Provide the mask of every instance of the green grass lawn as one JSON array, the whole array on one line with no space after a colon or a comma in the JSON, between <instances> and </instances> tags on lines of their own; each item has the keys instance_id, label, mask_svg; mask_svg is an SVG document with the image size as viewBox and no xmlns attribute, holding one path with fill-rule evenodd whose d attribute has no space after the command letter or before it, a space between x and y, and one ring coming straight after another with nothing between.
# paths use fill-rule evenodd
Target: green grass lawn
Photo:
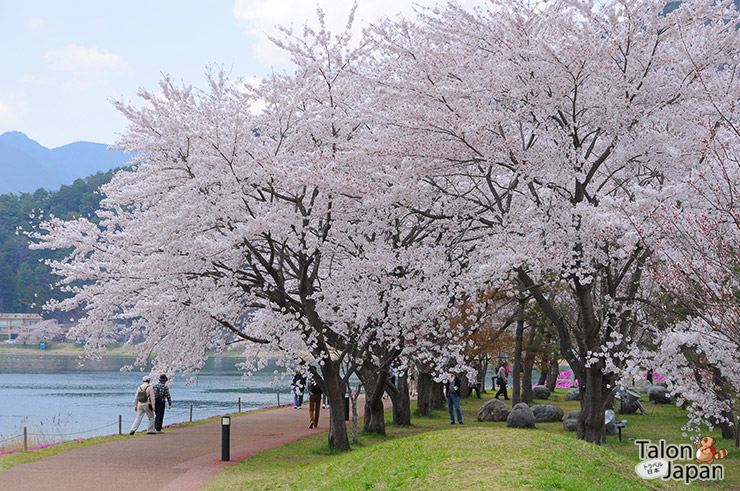
<instances>
[{"instance_id":1,"label":"green grass lawn","mask_svg":"<svg viewBox=\"0 0 740 491\"><path fill-rule=\"evenodd\" d=\"M686 420L684 412L674 406L647 406L647 415L617 416L628 421L620 444L616 436L608 436L606 445L597 446L577 440L574 433L565 432L561 423L538 423L535 430L509 429L502 423L484 423L476 421L476 413L483 400L467 399L462 401L465 426L450 425L446 411L436 411L429 417L413 416L411 428L398 428L389 423L387 436L363 435L350 453L338 454L329 453L325 434L316 435L279 448L263 452L224 470L206 489L213 490L355 490L374 489L397 490L427 490L450 489L461 490L516 489L607 490L680 489L688 486L674 481L642 480L635 474L634 466L640 461L634 439L666 440L673 443L691 444L690 438L682 436L681 427ZM696 482L687 487L695 489L740 489L740 450L734 449L734 442L722 441L717 430L703 433L714 436L718 441L717 448L727 448L731 454L721 462L725 467L725 480L720 483ZM564 410L579 409L578 401L564 401L564 389L555 392L559 400L547 402L561 406Z\"/></svg>"}]
</instances>

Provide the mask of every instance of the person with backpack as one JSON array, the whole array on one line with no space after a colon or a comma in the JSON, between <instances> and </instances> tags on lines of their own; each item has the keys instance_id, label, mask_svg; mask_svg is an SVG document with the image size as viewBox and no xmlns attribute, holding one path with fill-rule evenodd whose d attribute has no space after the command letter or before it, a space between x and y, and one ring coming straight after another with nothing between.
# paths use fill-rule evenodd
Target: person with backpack
<instances>
[{"instance_id":1,"label":"person with backpack","mask_svg":"<svg viewBox=\"0 0 740 491\"><path fill-rule=\"evenodd\" d=\"M155 410L155 429L158 433L162 433L163 420L165 409L165 399L168 403L169 409L171 409L172 405L169 389L166 385L168 378L164 373L159 377L159 382L153 386L153 389L155 401L154 412Z\"/></svg>"},{"instance_id":2,"label":"person with backpack","mask_svg":"<svg viewBox=\"0 0 740 491\"><path fill-rule=\"evenodd\" d=\"M155 434L155 420L153 410L155 401L153 388L150 383L151 379L148 375L142 378L143 383L137 388L134 400L134 408L137 413L137 416L132 426L129 434L134 435L145 414L148 418L147 434Z\"/></svg>"},{"instance_id":3,"label":"person with backpack","mask_svg":"<svg viewBox=\"0 0 740 491\"><path fill-rule=\"evenodd\" d=\"M321 404L322 390L319 385L314 379L313 375L309 375L308 379L309 399L309 415L310 421L309 428L314 428L318 426Z\"/></svg>"},{"instance_id":4,"label":"person with backpack","mask_svg":"<svg viewBox=\"0 0 740 491\"><path fill-rule=\"evenodd\" d=\"M294 397L294 409L301 409L303 401L304 392L306 385L306 376L302 374L302 369L300 366L293 378L291 385L292 390Z\"/></svg>"}]
</instances>

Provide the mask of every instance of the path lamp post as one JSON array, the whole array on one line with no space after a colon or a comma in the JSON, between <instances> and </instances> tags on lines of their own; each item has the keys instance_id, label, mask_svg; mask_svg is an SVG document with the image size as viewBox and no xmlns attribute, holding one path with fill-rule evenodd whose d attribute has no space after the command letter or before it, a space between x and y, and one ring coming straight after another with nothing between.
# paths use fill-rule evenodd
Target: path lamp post
<instances>
[{"instance_id":1,"label":"path lamp post","mask_svg":"<svg viewBox=\"0 0 740 491\"><path fill-rule=\"evenodd\" d=\"M230 461L230 426L231 416L222 416L221 421L221 426L222 430L221 435L221 461Z\"/></svg>"}]
</instances>

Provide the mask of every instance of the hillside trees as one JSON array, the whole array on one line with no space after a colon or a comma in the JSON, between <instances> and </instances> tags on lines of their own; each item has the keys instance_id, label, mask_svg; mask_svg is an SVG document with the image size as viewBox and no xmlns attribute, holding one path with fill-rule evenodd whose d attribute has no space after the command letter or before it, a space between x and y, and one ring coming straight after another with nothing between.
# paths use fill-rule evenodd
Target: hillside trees
<instances>
[{"instance_id":1,"label":"hillside trees","mask_svg":"<svg viewBox=\"0 0 740 491\"><path fill-rule=\"evenodd\" d=\"M98 207L101 196L96 192L100 185L110 180L113 172L106 172L79 179L69 185L64 185L57 191L50 191L39 189L33 193L9 194L0 195L0 311L28 313L33 312L41 312L44 303L50 299L65 299L66 293L51 288L55 278L43 260L50 258L61 259L64 255L62 251L40 251L28 249L28 237L16 230L30 230L33 224L38 223L40 217L53 215L67 219L78 216L87 216L93 214ZM65 320L69 317L75 317L75 313L56 312L51 314L60 320Z\"/></svg>"},{"instance_id":2,"label":"hillside trees","mask_svg":"<svg viewBox=\"0 0 740 491\"><path fill-rule=\"evenodd\" d=\"M669 186L688 171L699 140L692 120L715 113L698 75L709 85L727 86L737 64L738 34L725 19L736 14L725 3L685 2L669 16L663 16L663 2L613 2L596 9L591 2L563 2L534 7L497 3L495 9L479 16L453 5L433 10L419 22L389 21L376 30L383 53L382 61L369 76L385 87L387 118L396 130L394 152L422 169L428 183L455 203L446 215L469 220L476 247L471 263L479 268L481 280L516 278L533 297L558 332L561 354L573 368L582 393L578 437L595 443L600 440L611 388L638 340L646 314L637 299L649 297L650 282L643 273L650 251L629 223L643 223L673 188ZM548 286L556 283L568 286L560 301L575 306L575 316L565 317L547 297ZM683 43L690 42L694 64L687 58Z\"/></svg>"}]
</instances>

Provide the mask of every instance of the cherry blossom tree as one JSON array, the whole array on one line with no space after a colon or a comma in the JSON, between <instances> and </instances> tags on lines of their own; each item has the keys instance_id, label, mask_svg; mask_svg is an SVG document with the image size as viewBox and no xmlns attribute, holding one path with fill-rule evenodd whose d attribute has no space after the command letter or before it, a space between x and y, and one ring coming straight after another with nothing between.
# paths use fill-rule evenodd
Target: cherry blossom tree
<instances>
[{"instance_id":1,"label":"cherry blossom tree","mask_svg":"<svg viewBox=\"0 0 740 491\"><path fill-rule=\"evenodd\" d=\"M559 1L528 6L497 1L489 11L470 13L454 5L436 8L414 21L388 21L375 30L382 55L367 77L384 86L387 123L396 130L393 149L398 157L421 169L426 181L454 203L443 215L471 223L469 240L477 243L469 262L477 267L481 285L508 278L519 280L557 329L561 354L574 370L582 393L578 437L594 442L600 441L612 386L632 352L647 316L637 298L649 296L650 279L643 274L650 252L631 224L646 221L678 179L689 171L699 141L693 119L716 113L702 84L727 87L737 63L738 33L727 19L736 15L726 2L685 2L669 15L664 15L664 1L613 1L597 8L593 2ZM548 293L554 284L566 287L557 303L572 304L575 316L569 317L558 311ZM693 62L685 56L685 40L690 40Z\"/></svg>"},{"instance_id":2,"label":"cherry blossom tree","mask_svg":"<svg viewBox=\"0 0 740 491\"><path fill-rule=\"evenodd\" d=\"M111 319L130 319L130 331L143 335L139 365L153 358L156 371L189 371L201 368L208 349L220 349L227 343L244 343L246 372L264 367L270 354L280 352L287 361L315 363L311 370L331 402L329 446L341 450L349 447L342 409L348 376L380 346L393 356L379 358L382 367L405 352L410 341L422 352L440 335L430 320L445 317L451 294L447 285L456 267L432 226L424 227L406 208L397 205L400 193L415 192L412 181L403 187L405 169L382 151L385 125L374 126L363 107L369 96L355 74L367 55L364 43L350 47L349 29L336 37L325 30L319 10L320 29L305 28L300 37L287 30L277 44L290 52L297 69L293 75L272 75L255 86L227 79L221 71L209 70L207 91L162 80L159 92L142 91L143 106L116 104L131 124L118 146L140 155L130 171L119 172L106 187L97 221L48 219L33 236L42 248L73 248L67 259L50 263L74 297L50 307L70 309L83 305L86 314L72 333L87 339L86 348L93 355L103 349L109 334L105 327Z\"/></svg>"},{"instance_id":3,"label":"cherry blossom tree","mask_svg":"<svg viewBox=\"0 0 740 491\"><path fill-rule=\"evenodd\" d=\"M736 85L734 90L712 91L710 95L718 111L717 118L696 120L696 125L705 132L704 147L695 157L696 165L680 184L683 190L680 200L667 201L654 213L658 230L649 234L655 253L652 259L652 272L660 284L666 298L667 326L656 335L656 349L647 352L645 365L656 367L666 379L679 404L686 406L690 416L686 429L698 434L701 423L721 426L724 438L734 437L736 431L734 416L740 408L740 361L737 355L740 344L740 211L737 200L740 189L740 141L736 105L738 94Z\"/></svg>"}]
</instances>

